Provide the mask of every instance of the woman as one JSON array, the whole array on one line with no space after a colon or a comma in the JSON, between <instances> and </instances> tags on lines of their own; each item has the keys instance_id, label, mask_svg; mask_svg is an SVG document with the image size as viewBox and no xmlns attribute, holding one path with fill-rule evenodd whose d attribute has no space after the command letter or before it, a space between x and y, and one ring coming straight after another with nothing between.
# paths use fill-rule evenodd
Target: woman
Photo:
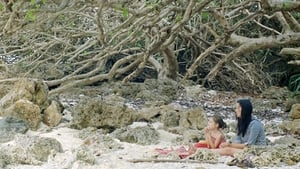
<instances>
[{"instance_id":1,"label":"woman","mask_svg":"<svg viewBox=\"0 0 300 169\"><path fill-rule=\"evenodd\" d=\"M212 151L218 152L220 155L224 155L233 156L233 154L241 151L248 145L259 145L263 146L266 145L266 141L264 129L263 125L258 119L253 116L252 115L252 109L253 111L252 105L249 99L240 99L242 100L238 100L236 106L235 111L237 119L237 136L235 141L234 139L234 143L230 142L223 143L220 145L221 149L213 149Z\"/></svg>"}]
</instances>

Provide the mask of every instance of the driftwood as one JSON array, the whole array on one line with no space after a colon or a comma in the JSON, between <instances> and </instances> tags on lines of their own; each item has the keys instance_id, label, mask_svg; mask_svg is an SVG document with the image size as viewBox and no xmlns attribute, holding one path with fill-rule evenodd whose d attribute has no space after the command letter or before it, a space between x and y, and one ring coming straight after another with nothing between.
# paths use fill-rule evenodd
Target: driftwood
<instances>
[{"instance_id":1,"label":"driftwood","mask_svg":"<svg viewBox=\"0 0 300 169\"><path fill-rule=\"evenodd\" d=\"M300 57L300 48L283 48L280 52L279 54L282 55L296 55L297 59L298 58Z\"/></svg>"},{"instance_id":2,"label":"driftwood","mask_svg":"<svg viewBox=\"0 0 300 169\"><path fill-rule=\"evenodd\" d=\"M216 164L221 162L212 161L208 161L202 160L201 161L197 160L180 160L164 159L129 159L131 160L126 160L133 163L134 163L150 162L151 163L162 163L166 162L173 163L201 163L199 164L203 163Z\"/></svg>"}]
</instances>

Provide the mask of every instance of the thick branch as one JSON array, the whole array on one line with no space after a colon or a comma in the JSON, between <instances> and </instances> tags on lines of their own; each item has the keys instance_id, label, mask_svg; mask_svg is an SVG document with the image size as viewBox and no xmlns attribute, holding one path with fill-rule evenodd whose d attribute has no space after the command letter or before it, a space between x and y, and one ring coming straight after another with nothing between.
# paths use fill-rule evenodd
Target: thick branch
<instances>
[{"instance_id":1,"label":"thick branch","mask_svg":"<svg viewBox=\"0 0 300 169\"><path fill-rule=\"evenodd\" d=\"M193 73L196 69L206 57L210 55L214 50L222 44L222 40L220 39L218 39L215 43L208 48L202 53L201 53L190 67L187 71L186 75L185 75L184 79L186 79L192 76Z\"/></svg>"},{"instance_id":2,"label":"thick branch","mask_svg":"<svg viewBox=\"0 0 300 169\"><path fill-rule=\"evenodd\" d=\"M234 42L234 44L240 44L240 46L235 49L224 57L221 61L218 62L205 78L205 82L207 80L211 80L215 77L218 72L218 70L222 67L228 62L235 58L240 56L246 53L248 53L261 49L265 49L275 47L281 47L285 45L294 44L299 44L300 42L300 33L297 33L293 34L288 34L280 35L276 37L253 38L247 38L243 37L233 34L231 37L231 42Z\"/></svg>"},{"instance_id":3,"label":"thick branch","mask_svg":"<svg viewBox=\"0 0 300 169\"><path fill-rule=\"evenodd\" d=\"M289 24L291 29L295 32L300 32L300 23L288 12L283 12L283 15L285 19L286 19Z\"/></svg>"},{"instance_id":4,"label":"thick branch","mask_svg":"<svg viewBox=\"0 0 300 169\"><path fill-rule=\"evenodd\" d=\"M300 48L283 48L280 52L279 54L282 55L295 55L299 57L300 59Z\"/></svg>"},{"instance_id":5,"label":"thick branch","mask_svg":"<svg viewBox=\"0 0 300 169\"><path fill-rule=\"evenodd\" d=\"M279 11L300 11L300 3L299 1L287 0L262 0L262 7L267 10L274 11L272 12Z\"/></svg>"}]
</instances>

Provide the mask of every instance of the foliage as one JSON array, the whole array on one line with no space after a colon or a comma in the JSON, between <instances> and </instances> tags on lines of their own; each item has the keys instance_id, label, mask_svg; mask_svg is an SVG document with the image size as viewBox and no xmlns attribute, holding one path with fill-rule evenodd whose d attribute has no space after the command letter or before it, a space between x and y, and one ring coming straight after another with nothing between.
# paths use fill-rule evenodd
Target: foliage
<instances>
[{"instance_id":1,"label":"foliage","mask_svg":"<svg viewBox=\"0 0 300 169\"><path fill-rule=\"evenodd\" d=\"M4 8L3 4L1 2L0 4L0 10L1 12Z\"/></svg>"},{"instance_id":2,"label":"foliage","mask_svg":"<svg viewBox=\"0 0 300 169\"><path fill-rule=\"evenodd\" d=\"M291 24L287 21L299 20L300 12L293 10L279 15L280 11L267 8L258 1L234 0L223 1L211 0L182 0L172 1L150 0L114 1L87 1L69 0L59 1L32 0L28 1L12 1L11 8L3 1L1 2L0 29L1 34L0 49L0 57L5 58L17 56L14 62L5 61L19 76L32 77L32 73L42 69L40 65L55 64L65 76L64 78L57 77L55 81L48 81L49 87L54 86L62 89L66 86L70 87L78 85L83 86L110 80L134 81L134 79L157 78L170 78L174 80L192 80L196 83L218 90L231 90L251 92L255 90L259 92L270 85L275 85L281 80L274 80L290 73L287 64L288 59L283 59L278 54L283 47L291 48L298 46L297 42L299 35L297 22ZM278 72L279 62L284 64L282 72ZM146 70L154 71L157 76L150 75ZM23 72L18 69L13 69L16 66L23 67ZM285 28L288 23L291 30ZM43 79L52 79L42 75ZM283 21L288 16L290 20ZM280 40L275 38L283 36ZM275 77L270 73L279 75ZM284 9L290 7L285 5Z\"/></svg>"},{"instance_id":3,"label":"foliage","mask_svg":"<svg viewBox=\"0 0 300 169\"><path fill-rule=\"evenodd\" d=\"M290 77L288 86L289 90L290 90L297 93L300 92L300 74L296 74L294 75L293 75Z\"/></svg>"},{"instance_id":4,"label":"foliage","mask_svg":"<svg viewBox=\"0 0 300 169\"><path fill-rule=\"evenodd\" d=\"M35 21L36 19L36 15L34 10L29 10L26 14L25 19L28 21Z\"/></svg>"}]
</instances>

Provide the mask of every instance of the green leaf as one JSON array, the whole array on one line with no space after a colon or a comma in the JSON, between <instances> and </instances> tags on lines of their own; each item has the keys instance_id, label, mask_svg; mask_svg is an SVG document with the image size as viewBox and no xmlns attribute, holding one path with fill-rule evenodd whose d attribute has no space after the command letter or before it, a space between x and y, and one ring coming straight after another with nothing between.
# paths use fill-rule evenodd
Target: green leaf
<instances>
[{"instance_id":1,"label":"green leaf","mask_svg":"<svg viewBox=\"0 0 300 169\"><path fill-rule=\"evenodd\" d=\"M28 10L30 11L27 11L25 18L27 21L35 21L36 20L36 16L34 11L32 10Z\"/></svg>"},{"instance_id":2,"label":"green leaf","mask_svg":"<svg viewBox=\"0 0 300 169\"><path fill-rule=\"evenodd\" d=\"M42 0L42 3L45 4L46 4L46 0Z\"/></svg>"},{"instance_id":3,"label":"green leaf","mask_svg":"<svg viewBox=\"0 0 300 169\"><path fill-rule=\"evenodd\" d=\"M35 4L35 0L31 0L31 4L34 5Z\"/></svg>"},{"instance_id":4,"label":"green leaf","mask_svg":"<svg viewBox=\"0 0 300 169\"><path fill-rule=\"evenodd\" d=\"M39 9L41 5L40 4L36 4L35 6L38 10Z\"/></svg>"},{"instance_id":5,"label":"green leaf","mask_svg":"<svg viewBox=\"0 0 300 169\"><path fill-rule=\"evenodd\" d=\"M4 8L3 4L1 2L0 4L0 10L1 12Z\"/></svg>"},{"instance_id":6,"label":"green leaf","mask_svg":"<svg viewBox=\"0 0 300 169\"><path fill-rule=\"evenodd\" d=\"M125 18L129 17L128 16L128 8L123 8L122 16Z\"/></svg>"},{"instance_id":7,"label":"green leaf","mask_svg":"<svg viewBox=\"0 0 300 169\"><path fill-rule=\"evenodd\" d=\"M176 22L178 22L182 20L183 18L183 16L181 15L177 15L175 19Z\"/></svg>"},{"instance_id":8,"label":"green leaf","mask_svg":"<svg viewBox=\"0 0 300 169\"><path fill-rule=\"evenodd\" d=\"M207 21L209 17L209 16L208 12L202 12L201 15L202 19Z\"/></svg>"}]
</instances>

